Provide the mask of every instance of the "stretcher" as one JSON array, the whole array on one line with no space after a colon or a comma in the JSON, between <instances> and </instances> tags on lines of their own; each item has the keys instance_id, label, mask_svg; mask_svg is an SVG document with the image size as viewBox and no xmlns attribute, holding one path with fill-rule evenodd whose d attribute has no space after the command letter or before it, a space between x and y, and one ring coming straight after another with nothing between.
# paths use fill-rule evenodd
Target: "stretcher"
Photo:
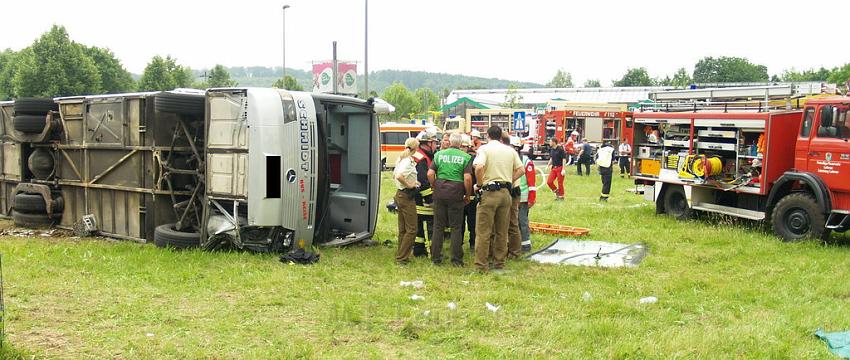
<instances>
[{"instance_id":1,"label":"stretcher","mask_svg":"<svg viewBox=\"0 0 850 360\"><path fill-rule=\"evenodd\" d=\"M563 225L549 224L536 222L530 222L529 225L531 231L549 234L562 235L581 236L585 236L589 234L589 229L585 228L575 227Z\"/></svg>"}]
</instances>

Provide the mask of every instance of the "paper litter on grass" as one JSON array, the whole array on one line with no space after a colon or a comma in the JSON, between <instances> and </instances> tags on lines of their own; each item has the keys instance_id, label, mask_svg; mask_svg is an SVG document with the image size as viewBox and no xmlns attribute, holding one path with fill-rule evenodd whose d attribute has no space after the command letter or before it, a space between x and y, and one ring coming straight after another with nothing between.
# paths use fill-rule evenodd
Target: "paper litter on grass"
<instances>
[{"instance_id":1,"label":"paper litter on grass","mask_svg":"<svg viewBox=\"0 0 850 360\"><path fill-rule=\"evenodd\" d=\"M420 280L414 280L412 281L402 281L400 282L400 286L405 287L412 287L418 289L423 288L424 286L424 281Z\"/></svg>"}]
</instances>

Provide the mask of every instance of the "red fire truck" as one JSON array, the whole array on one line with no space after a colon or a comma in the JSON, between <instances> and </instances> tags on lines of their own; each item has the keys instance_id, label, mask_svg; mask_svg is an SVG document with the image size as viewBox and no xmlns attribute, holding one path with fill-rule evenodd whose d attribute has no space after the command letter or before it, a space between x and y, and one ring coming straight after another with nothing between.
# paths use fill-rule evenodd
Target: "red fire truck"
<instances>
[{"instance_id":1,"label":"red fire truck","mask_svg":"<svg viewBox=\"0 0 850 360\"><path fill-rule=\"evenodd\" d=\"M625 106L621 105L595 104L567 104L556 106L552 106L543 114L538 116L536 132L529 154L531 158L549 158L549 143L552 138L557 138L562 144L573 131L578 132L578 139L587 138L590 143L597 145L609 140L616 149L621 139L631 137L632 123L632 113L625 110Z\"/></svg>"},{"instance_id":2,"label":"red fire truck","mask_svg":"<svg viewBox=\"0 0 850 360\"><path fill-rule=\"evenodd\" d=\"M685 105L681 102L634 114L632 174L636 181L646 183L645 198L656 203L656 211L680 219L689 218L694 211L712 212L760 221L769 221L775 233L787 242L808 238L827 239L831 231L845 232L850 224L850 130L847 118L850 107L850 97L830 97L810 100L791 110L790 102L781 109L770 109L767 105L772 101L722 104L704 100Z\"/></svg>"}]
</instances>

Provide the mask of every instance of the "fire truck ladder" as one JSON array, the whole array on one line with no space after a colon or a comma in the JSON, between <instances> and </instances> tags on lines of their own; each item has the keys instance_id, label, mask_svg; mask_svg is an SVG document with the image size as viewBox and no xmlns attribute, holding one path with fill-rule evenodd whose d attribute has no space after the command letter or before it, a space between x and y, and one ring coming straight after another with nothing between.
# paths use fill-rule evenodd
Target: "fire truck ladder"
<instances>
[{"instance_id":1,"label":"fire truck ladder","mask_svg":"<svg viewBox=\"0 0 850 360\"><path fill-rule=\"evenodd\" d=\"M582 236L586 236L589 232L589 228L582 228L563 225L550 224L535 222L530 222L529 225L531 231L549 234L561 235Z\"/></svg>"},{"instance_id":2,"label":"fire truck ladder","mask_svg":"<svg viewBox=\"0 0 850 360\"><path fill-rule=\"evenodd\" d=\"M710 110L723 112L734 111L749 111L760 112L773 110L799 108L800 100L805 96L796 92L791 85L783 85L779 86L764 86L742 87L696 89L684 90L673 90L650 93L649 98L655 102L640 104L640 111L686 112L690 111L695 112L703 110Z\"/></svg>"}]
</instances>

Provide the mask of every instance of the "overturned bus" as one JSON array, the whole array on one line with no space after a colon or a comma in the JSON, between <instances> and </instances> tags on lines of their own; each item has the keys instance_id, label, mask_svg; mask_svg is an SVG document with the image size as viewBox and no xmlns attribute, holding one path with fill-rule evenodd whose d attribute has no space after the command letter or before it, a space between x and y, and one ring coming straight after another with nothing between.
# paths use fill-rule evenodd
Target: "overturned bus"
<instances>
[{"instance_id":1,"label":"overturned bus","mask_svg":"<svg viewBox=\"0 0 850 360\"><path fill-rule=\"evenodd\" d=\"M371 238L375 230L379 191L380 146L376 111L387 110L385 103L347 97L262 88L228 88L221 89L68 97L53 99L24 99L0 104L0 131L2 135L2 173L0 177L0 212L23 226L57 226L97 232L107 236L155 243L159 246L216 248L229 247L257 251L283 251L296 248L309 248L315 244L344 245Z\"/></svg>"}]
</instances>

